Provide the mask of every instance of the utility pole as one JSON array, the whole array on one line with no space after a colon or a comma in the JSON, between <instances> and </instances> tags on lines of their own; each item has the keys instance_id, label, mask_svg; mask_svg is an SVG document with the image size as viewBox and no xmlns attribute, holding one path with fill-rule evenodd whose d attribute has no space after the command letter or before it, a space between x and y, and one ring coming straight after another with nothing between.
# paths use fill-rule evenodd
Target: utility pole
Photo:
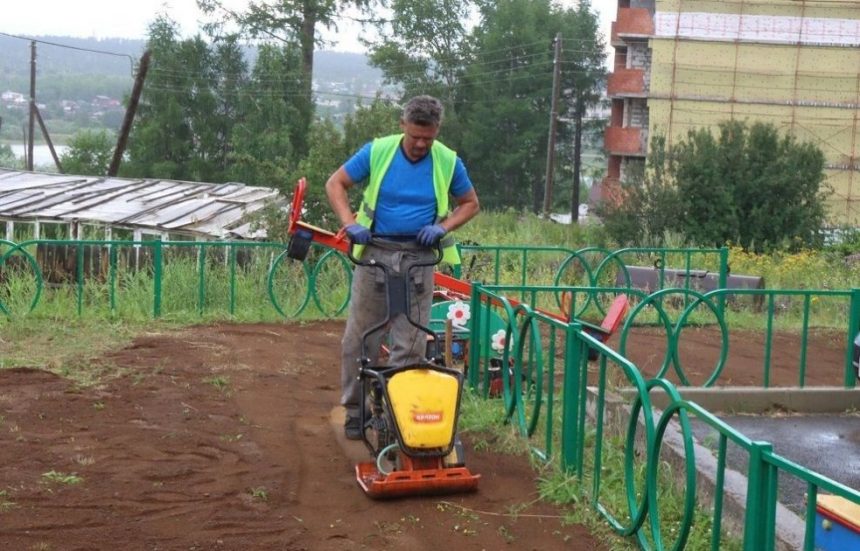
<instances>
[{"instance_id":1,"label":"utility pole","mask_svg":"<svg viewBox=\"0 0 860 551\"><path fill-rule=\"evenodd\" d=\"M582 145L583 121L585 106L581 96L577 95L575 102L575 108L574 121L575 125L574 136L573 183L573 187L571 199L571 223L578 226L579 220L579 208L581 201L580 193L581 181L581 167Z\"/></svg>"},{"instance_id":2,"label":"utility pole","mask_svg":"<svg viewBox=\"0 0 860 551\"><path fill-rule=\"evenodd\" d=\"M552 199L552 189L554 174L556 134L558 114L558 102L560 83L560 75L562 44L562 37L561 33L557 33L554 42L554 54L553 77L551 107L546 168L546 175L544 195L543 210L544 216L549 217Z\"/></svg>"},{"instance_id":3,"label":"utility pole","mask_svg":"<svg viewBox=\"0 0 860 551\"><path fill-rule=\"evenodd\" d=\"M133 122L145 79L147 74L150 57L150 50L146 50L142 55L130 98L122 125L119 133L112 160L108 170L108 176L116 176L127 144L127 141Z\"/></svg>"},{"instance_id":4,"label":"utility pole","mask_svg":"<svg viewBox=\"0 0 860 551\"><path fill-rule=\"evenodd\" d=\"M30 80L29 114L27 150L27 170L33 171L34 135L35 116L36 74L36 42L31 40Z\"/></svg>"}]
</instances>

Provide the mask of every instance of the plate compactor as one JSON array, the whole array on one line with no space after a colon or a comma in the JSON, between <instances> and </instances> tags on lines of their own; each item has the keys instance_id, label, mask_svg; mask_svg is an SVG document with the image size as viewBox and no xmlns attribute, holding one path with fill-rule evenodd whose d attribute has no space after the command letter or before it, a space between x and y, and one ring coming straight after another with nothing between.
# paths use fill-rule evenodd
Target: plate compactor
<instances>
[{"instance_id":1,"label":"plate compactor","mask_svg":"<svg viewBox=\"0 0 860 551\"><path fill-rule=\"evenodd\" d=\"M406 496L463 492L476 490L481 475L471 473L465 465L463 447L456 431L464 376L462 372L443 365L435 332L410 318L408 288L411 269L437 264L441 259L441 252L437 247L435 259L428 262L411 264L403 275L373 260L363 261L354 257L352 245L348 250L349 258L357 265L383 270L386 291L387 317L363 334L361 365L359 370L362 392L360 411L362 438L374 460L357 463L355 470L358 483L368 496L381 499ZM411 324L432 338L433 357L411 365L389 367L372 365L367 352L367 343L370 336L385 329L390 321L402 313Z\"/></svg>"}]
</instances>

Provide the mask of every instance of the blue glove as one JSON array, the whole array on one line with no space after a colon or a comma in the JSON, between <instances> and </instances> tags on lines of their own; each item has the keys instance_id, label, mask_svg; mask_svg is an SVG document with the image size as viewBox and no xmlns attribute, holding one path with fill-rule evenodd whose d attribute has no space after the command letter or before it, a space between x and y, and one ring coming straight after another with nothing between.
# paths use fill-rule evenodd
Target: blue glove
<instances>
[{"instance_id":1,"label":"blue glove","mask_svg":"<svg viewBox=\"0 0 860 551\"><path fill-rule=\"evenodd\" d=\"M372 235L369 229L357 223L349 224L345 229L346 233L352 243L359 245L366 245L370 243L372 239Z\"/></svg>"},{"instance_id":2,"label":"blue glove","mask_svg":"<svg viewBox=\"0 0 860 551\"><path fill-rule=\"evenodd\" d=\"M438 224L426 225L417 233L417 241L420 245L427 246L435 246L439 241L447 232L442 226Z\"/></svg>"}]
</instances>

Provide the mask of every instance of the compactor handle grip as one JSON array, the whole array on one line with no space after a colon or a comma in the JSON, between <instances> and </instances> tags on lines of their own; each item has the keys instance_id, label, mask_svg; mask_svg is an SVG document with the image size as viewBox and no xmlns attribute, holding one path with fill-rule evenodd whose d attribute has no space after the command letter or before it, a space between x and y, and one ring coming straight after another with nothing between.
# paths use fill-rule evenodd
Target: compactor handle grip
<instances>
[{"instance_id":1,"label":"compactor handle grip","mask_svg":"<svg viewBox=\"0 0 860 551\"><path fill-rule=\"evenodd\" d=\"M437 265L441 261L443 256L441 243L437 243L431 247L435 254L432 259L424 262L416 262L409 267L420 267ZM374 261L370 261L362 260L356 257L353 250L355 244L350 241L347 250L348 258L355 264L360 266L377 267L381 266ZM379 240L384 240L387 238L395 238L400 241L404 241L404 237L410 237L414 240L417 236L413 235L405 236L401 234L373 234L373 238L371 244Z\"/></svg>"}]
</instances>

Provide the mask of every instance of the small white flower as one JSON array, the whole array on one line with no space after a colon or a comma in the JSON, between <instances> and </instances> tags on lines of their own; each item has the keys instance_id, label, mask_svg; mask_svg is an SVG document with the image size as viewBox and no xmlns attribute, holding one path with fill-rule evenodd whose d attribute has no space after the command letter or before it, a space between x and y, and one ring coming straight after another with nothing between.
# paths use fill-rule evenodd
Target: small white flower
<instances>
[{"instance_id":1,"label":"small white flower","mask_svg":"<svg viewBox=\"0 0 860 551\"><path fill-rule=\"evenodd\" d=\"M470 310L470 305L462 301L457 301L449 305L447 315L447 319L452 320L452 324L457 327L463 328L471 317Z\"/></svg>"},{"instance_id":2,"label":"small white flower","mask_svg":"<svg viewBox=\"0 0 860 551\"><path fill-rule=\"evenodd\" d=\"M491 348L496 352L500 354L503 352L507 344L508 350L510 350L510 344L511 343L506 343L506 329L500 329L492 335L491 340Z\"/></svg>"}]
</instances>

